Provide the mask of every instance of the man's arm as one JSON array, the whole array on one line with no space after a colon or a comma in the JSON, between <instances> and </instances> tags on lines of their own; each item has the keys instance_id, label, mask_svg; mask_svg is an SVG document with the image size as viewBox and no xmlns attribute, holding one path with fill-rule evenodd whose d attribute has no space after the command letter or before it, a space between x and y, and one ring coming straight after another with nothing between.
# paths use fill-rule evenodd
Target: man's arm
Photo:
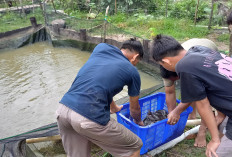
<instances>
[{"instance_id":1,"label":"man's arm","mask_svg":"<svg viewBox=\"0 0 232 157\"><path fill-rule=\"evenodd\" d=\"M168 116L168 120L167 123L171 125L173 125L177 123L180 117L180 114L189 107L191 103L180 103L173 111L169 112Z\"/></svg>"},{"instance_id":2,"label":"man's arm","mask_svg":"<svg viewBox=\"0 0 232 157\"><path fill-rule=\"evenodd\" d=\"M123 106L123 105L120 106L116 105L116 104L113 100L110 105L110 111L111 115L113 113L115 113L121 110Z\"/></svg>"},{"instance_id":3,"label":"man's arm","mask_svg":"<svg viewBox=\"0 0 232 157\"><path fill-rule=\"evenodd\" d=\"M220 141L219 134L217 126L214 115L211 108L208 98L207 97L201 100L197 101L196 102L197 109L201 117L204 121L209 130L209 131L211 135L211 140L208 144L206 150L206 156L208 157L212 157L213 154L216 157L218 157L216 153L216 151L219 145L220 145Z\"/></svg>"},{"instance_id":4,"label":"man's arm","mask_svg":"<svg viewBox=\"0 0 232 157\"><path fill-rule=\"evenodd\" d=\"M139 103L138 99L139 101L139 96L131 97L130 95L130 114L134 120L135 123L141 126L144 126L143 121L141 119L141 112Z\"/></svg>"},{"instance_id":5,"label":"man's arm","mask_svg":"<svg viewBox=\"0 0 232 157\"><path fill-rule=\"evenodd\" d=\"M169 114L168 115L168 119L167 123L171 125L176 124L178 121L180 117L180 114L186 109L190 106L190 103L180 103L176 108L176 99L175 86L174 84L168 87L165 87L166 100L166 104L167 104Z\"/></svg>"},{"instance_id":6,"label":"man's arm","mask_svg":"<svg viewBox=\"0 0 232 157\"><path fill-rule=\"evenodd\" d=\"M166 85L165 90L166 98L166 102L168 109L168 111L169 113L175 109L176 105L176 95L175 90L175 86L174 84L168 87Z\"/></svg>"}]
</instances>

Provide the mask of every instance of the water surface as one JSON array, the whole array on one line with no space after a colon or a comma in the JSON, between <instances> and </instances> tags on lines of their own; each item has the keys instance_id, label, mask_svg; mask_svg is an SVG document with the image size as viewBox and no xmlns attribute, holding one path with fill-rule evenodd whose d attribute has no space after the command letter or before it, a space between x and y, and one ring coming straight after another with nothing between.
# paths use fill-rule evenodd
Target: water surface
<instances>
[{"instance_id":1,"label":"water surface","mask_svg":"<svg viewBox=\"0 0 232 157\"><path fill-rule=\"evenodd\" d=\"M0 52L0 120L0 139L6 137L12 136L55 122L55 111L59 101L64 94L69 88L77 73L90 56L90 52L85 52L78 49L63 47L55 48L45 42L42 42L27 46L14 50ZM161 80L154 77L140 70L139 71L141 77L142 85L141 89L145 89L161 83ZM121 92L113 99L116 100L127 95L127 90L126 88Z\"/></svg>"}]
</instances>

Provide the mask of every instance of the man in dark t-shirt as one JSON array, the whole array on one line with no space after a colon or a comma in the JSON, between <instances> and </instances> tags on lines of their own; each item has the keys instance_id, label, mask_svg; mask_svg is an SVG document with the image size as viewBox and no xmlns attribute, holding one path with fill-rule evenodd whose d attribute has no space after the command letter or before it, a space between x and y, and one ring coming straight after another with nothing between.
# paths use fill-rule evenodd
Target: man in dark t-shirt
<instances>
[{"instance_id":1,"label":"man in dark t-shirt","mask_svg":"<svg viewBox=\"0 0 232 157\"><path fill-rule=\"evenodd\" d=\"M103 43L98 44L93 51L90 57L83 67L81 68L67 93L62 98L58 110L56 111L58 124L65 151L69 157L90 157L90 142L94 143L102 148L114 156L139 156L142 145L141 139L132 132L112 118L110 118L110 112L118 112L122 107L117 106L113 100L113 97L122 90L125 85L128 86L128 94L130 97L130 113L134 120L138 125L143 125L141 118L141 112L138 100L140 91L141 82L139 74L135 66L143 56L143 51L142 44L138 41L131 39L123 43L121 49L111 45Z\"/></svg>"},{"instance_id":2,"label":"man in dark t-shirt","mask_svg":"<svg viewBox=\"0 0 232 157\"><path fill-rule=\"evenodd\" d=\"M206 156L226 157L232 155L232 84L232 58L213 50L206 47L200 46L196 46L192 47L189 51L184 50L182 46L174 38L167 36L159 35L154 38L153 44L151 49L153 57L156 61L166 69L170 71L175 71L178 75L180 79L181 91L181 100L183 103L183 105L178 105L177 108L178 112L184 111L188 106L184 105L185 103L194 102L196 103L197 109L200 115L205 122L211 134L212 139L208 144L206 150ZM210 105L227 116L229 117L226 127L226 133L224 137L220 140L218 131L215 119L212 111Z\"/></svg>"}]
</instances>

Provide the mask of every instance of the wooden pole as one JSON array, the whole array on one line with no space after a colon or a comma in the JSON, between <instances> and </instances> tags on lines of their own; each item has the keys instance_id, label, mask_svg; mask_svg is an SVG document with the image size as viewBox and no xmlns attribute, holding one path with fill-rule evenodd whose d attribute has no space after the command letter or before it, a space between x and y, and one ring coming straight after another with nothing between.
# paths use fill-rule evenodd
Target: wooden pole
<instances>
[{"instance_id":1,"label":"wooden pole","mask_svg":"<svg viewBox=\"0 0 232 157\"><path fill-rule=\"evenodd\" d=\"M107 18L109 7L109 5L106 9L105 17L104 22L104 26L103 30L104 28L103 32L104 30L103 43L105 43L106 39L106 30Z\"/></svg>"},{"instance_id":2,"label":"wooden pole","mask_svg":"<svg viewBox=\"0 0 232 157\"><path fill-rule=\"evenodd\" d=\"M211 25L213 14L213 10L214 6L213 8L214 4L214 0L212 0L211 12L209 22L208 29L210 30L211 29Z\"/></svg>"},{"instance_id":3,"label":"wooden pole","mask_svg":"<svg viewBox=\"0 0 232 157\"><path fill-rule=\"evenodd\" d=\"M115 14L117 14L117 0L115 0Z\"/></svg>"},{"instance_id":4,"label":"wooden pole","mask_svg":"<svg viewBox=\"0 0 232 157\"><path fill-rule=\"evenodd\" d=\"M17 9L18 11L18 7L17 0L14 1Z\"/></svg>"},{"instance_id":5,"label":"wooden pole","mask_svg":"<svg viewBox=\"0 0 232 157\"><path fill-rule=\"evenodd\" d=\"M196 25L197 16L199 4L199 0L198 0L196 8L195 13L194 25Z\"/></svg>"},{"instance_id":6,"label":"wooden pole","mask_svg":"<svg viewBox=\"0 0 232 157\"><path fill-rule=\"evenodd\" d=\"M228 29L229 29L230 37L230 41L229 52L229 56L232 57L232 24L229 24Z\"/></svg>"},{"instance_id":7,"label":"wooden pole","mask_svg":"<svg viewBox=\"0 0 232 157\"><path fill-rule=\"evenodd\" d=\"M168 5L168 0L166 0L166 18L168 15L167 16Z\"/></svg>"},{"instance_id":8,"label":"wooden pole","mask_svg":"<svg viewBox=\"0 0 232 157\"><path fill-rule=\"evenodd\" d=\"M24 16L25 14L25 10L24 9L22 0L19 0L21 8L21 10L23 14Z\"/></svg>"},{"instance_id":9,"label":"wooden pole","mask_svg":"<svg viewBox=\"0 0 232 157\"><path fill-rule=\"evenodd\" d=\"M55 5L53 0L51 0L55 13L57 13L56 10ZM73 4L73 6L74 6L74 5Z\"/></svg>"},{"instance_id":10,"label":"wooden pole","mask_svg":"<svg viewBox=\"0 0 232 157\"><path fill-rule=\"evenodd\" d=\"M43 142L50 141L56 141L61 140L61 139L60 135L56 135L54 136L43 137L37 138L26 139L26 143L28 144L33 143Z\"/></svg>"},{"instance_id":11,"label":"wooden pole","mask_svg":"<svg viewBox=\"0 0 232 157\"><path fill-rule=\"evenodd\" d=\"M5 6L7 8L8 8L8 4L7 4L6 0L4 0Z\"/></svg>"},{"instance_id":12,"label":"wooden pole","mask_svg":"<svg viewBox=\"0 0 232 157\"><path fill-rule=\"evenodd\" d=\"M46 7L46 0L44 0L43 3L43 12L44 16L45 26L49 25L47 23Z\"/></svg>"}]
</instances>

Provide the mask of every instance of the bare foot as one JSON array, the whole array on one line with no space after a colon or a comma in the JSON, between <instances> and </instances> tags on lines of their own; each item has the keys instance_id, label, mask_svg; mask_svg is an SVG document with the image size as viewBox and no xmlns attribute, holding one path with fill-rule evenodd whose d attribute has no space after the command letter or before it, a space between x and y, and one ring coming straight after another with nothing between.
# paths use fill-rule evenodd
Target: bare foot
<instances>
[{"instance_id":1,"label":"bare foot","mask_svg":"<svg viewBox=\"0 0 232 157\"><path fill-rule=\"evenodd\" d=\"M192 104L191 102L191 106L193 109L192 113L190 114L188 118L189 120L194 119L196 119L196 106L194 101Z\"/></svg>"},{"instance_id":2,"label":"bare foot","mask_svg":"<svg viewBox=\"0 0 232 157\"><path fill-rule=\"evenodd\" d=\"M223 121L225 119L225 115L219 112L218 111L218 115L216 117L216 121L217 125L220 125Z\"/></svg>"},{"instance_id":3,"label":"bare foot","mask_svg":"<svg viewBox=\"0 0 232 157\"><path fill-rule=\"evenodd\" d=\"M188 140L191 139L195 139L197 137L197 133L193 134L191 134L186 137L184 138Z\"/></svg>"},{"instance_id":4,"label":"bare foot","mask_svg":"<svg viewBox=\"0 0 232 157\"><path fill-rule=\"evenodd\" d=\"M188 118L189 120L196 119L196 113L191 113Z\"/></svg>"},{"instance_id":5,"label":"bare foot","mask_svg":"<svg viewBox=\"0 0 232 157\"><path fill-rule=\"evenodd\" d=\"M206 145L206 127L201 125L199 129L199 131L196 138L195 137L195 141L194 146L197 147L205 147Z\"/></svg>"},{"instance_id":6,"label":"bare foot","mask_svg":"<svg viewBox=\"0 0 232 157\"><path fill-rule=\"evenodd\" d=\"M110 113L112 114L117 112L121 110L123 106L122 104L121 106L115 105L114 107L110 107Z\"/></svg>"}]
</instances>

